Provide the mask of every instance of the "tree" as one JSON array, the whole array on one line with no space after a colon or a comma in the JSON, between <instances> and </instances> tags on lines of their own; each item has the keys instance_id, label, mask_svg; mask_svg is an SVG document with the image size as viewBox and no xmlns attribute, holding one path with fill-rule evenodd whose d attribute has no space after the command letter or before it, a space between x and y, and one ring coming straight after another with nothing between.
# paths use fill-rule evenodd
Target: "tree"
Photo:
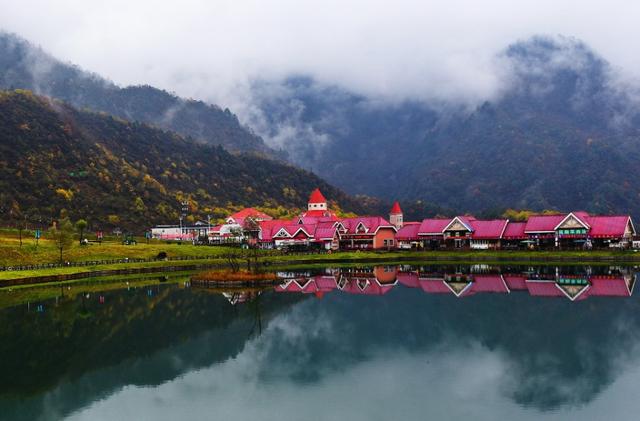
<instances>
[{"instance_id":1,"label":"tree","mask_svg":"<svg viewBox=\"0 0 640 421\"><path fill-rule=\"evenodd\" d=\"M63 251L71 246L73 239L74 230L73 226L71 222L68 218L63 218L58 221L58 224L53 226L49 231L49 235L54 242L60 253L60 263L64 262L63 261Z\"/></svg>"},{"instance_id":2,"label":"tree","mask_svg":"<svg viewBox=\"0 0 640 421\"><path fill-rule=\"evenodd\" d=\"M76 223L75 225L77 230L79 231L80 237L79 242L80 240L80 244L82 244L84 237L84 232L86 229L88 225L87 221L83 219L79 219Z\"/></svg>"}]
</instances>

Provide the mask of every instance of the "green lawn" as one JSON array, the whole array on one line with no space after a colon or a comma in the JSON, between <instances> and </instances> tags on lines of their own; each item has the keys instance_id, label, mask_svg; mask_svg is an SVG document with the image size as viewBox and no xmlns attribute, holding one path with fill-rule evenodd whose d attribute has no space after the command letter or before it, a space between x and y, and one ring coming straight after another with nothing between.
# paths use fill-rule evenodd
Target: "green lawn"
<instances>
[{"instance_id":1,"label":"green lawn","mask_svg":"<svg viewBox=\"0 0 640 421\"><path fill-rule=\"evenodd\" d=\"M213 256L228 252L231 248L221 247L210 247L194 246L188 242L182 244L151 241L148 245L144 239L138 239L138 245L125 245L114 239L100 243L91 243L85 246L80 246L78 242L74 242L70 249L63 251L63 260L71 262L105 260L128 258L150 258L155 257L161 252L166 252L168 257L182 257ZM46 239L40 239L38 246L33 237L23 238L23 244L21 248L16 232L9 232L0 230L0 266L28 265L59 262L59 251L53 242Z\"/></svg>"}]
</instances>

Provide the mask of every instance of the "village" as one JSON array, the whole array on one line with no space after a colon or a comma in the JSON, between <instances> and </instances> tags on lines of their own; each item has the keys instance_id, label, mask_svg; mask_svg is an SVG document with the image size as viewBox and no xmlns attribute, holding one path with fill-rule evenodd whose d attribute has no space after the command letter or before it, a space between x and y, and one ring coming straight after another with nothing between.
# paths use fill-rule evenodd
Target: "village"
<instances>
[{"instance_id":1,"label":"village","mask_svg":"<svg viewBox=\"0 0 640 421\"><path fill-rule=\"evenodd\" d=\"M254 208L246 208L227 217L222 225L212 225L208 222L199 221L191 225L161 225L151 228L151 235L154 239L169 241L186 241L203 244L235 244L264 249L334 251L379 250L519 250L531 249L558 250L621 249L640 248L640 242L630 215L591 215L585 211L530 216L527 221L512 221L508 219L483 220L467 215L448 218L427 218L420 221L405 221L400 204L396 201L393 205L387 218L380 216L362 216L341 218L329 209L327 200L318 188L310 194L306 211L292 219L276 219Z\"/></svg>"}]
</instances>

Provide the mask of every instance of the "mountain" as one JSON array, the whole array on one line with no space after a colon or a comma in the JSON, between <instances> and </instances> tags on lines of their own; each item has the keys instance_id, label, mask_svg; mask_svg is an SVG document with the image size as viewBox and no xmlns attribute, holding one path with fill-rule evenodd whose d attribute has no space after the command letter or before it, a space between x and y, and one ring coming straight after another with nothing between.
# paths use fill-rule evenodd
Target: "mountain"
<instances>
[{"instance_id":1,"label":"mountain","mask_svg":"<svg viewBox=\"0 0 640 421\"><path fill-rule=\"evenodd\" d=\"M263 111L255 118L249 116L247 120L268 142L286 149L294 163L311 169L349 193L378 195L387 199L419 200L464 212L479 212L513 207L535 209L583 209L600 213L627 212L640 216L640 168L637 158L640 154L640 113L636 100L638 91L621 83L613 68L583 43L567 38L535 37L512 45L498 57L507 73L499 96L472 108L458 104L423 101L386 102L373 100L336 86L327 86L306 77L290 78L280 82L259 81L253 88L256 108Z\"/></svg>"},{"instance_id":2,"label":"mountain","mask_svg":"<svg viewBox=\"0 0 640 421\"><path fill-rule=\"evenodd\" d=\"M213 145L220 145L231 151L250 151L274 156L278 154L266 146L262 139L240 123L237 117L228 110L199 101L182 99L165 91L149 86L133 86L122 88L96 75L60 61L26 41L16 36L0 32L0 89L10 90L17 89L26 89L44 95L60 99L78 108L100 111L132 121L147 123Z\"/></svg>"},{"instance_id":3,"label":"mountain","mask_svg":"<svg viewBox=\"0 0 640 421\"><path fill-rule=\"evenodd\" d=\"M126 121L109 115L77 110L67 104L24 91L0 92L0 214L4 221L9 213L14 218L26 217L32 221L57 217L62 209L66 209L72 218L86 218L98 226L118 226L136 230L158 223L177 223L181 201L189 200L192 218L221 218L241 206L262 206L277 214L286 212L286 208L305 207L309 192L319 186L326 196L348 211L367 212L367 204L329 185L314 174L274 160L259 157L254 154L230 154L221 147L199 144L175 134L140 123Z\"/></svg>"}]
</instances>

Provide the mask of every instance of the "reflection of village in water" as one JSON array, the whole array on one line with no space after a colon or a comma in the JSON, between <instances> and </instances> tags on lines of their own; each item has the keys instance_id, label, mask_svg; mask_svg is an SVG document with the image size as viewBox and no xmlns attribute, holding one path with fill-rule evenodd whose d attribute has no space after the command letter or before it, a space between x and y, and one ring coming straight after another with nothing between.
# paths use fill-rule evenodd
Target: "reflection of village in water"
<instances>
[{"instance_id":1,"label":"reflection of village in water","mask_svg":"<svg viewBox=\"0 0 640 421\"><path fill-rule=\"evenodd\" d=\"M457 297L464 297L482 293L508 294L515 292L524 292L532 296L549 297L563 297L573 301L582 300L593 296L628 297L632 295L635 279L635 272L632 268L616 266L594 267L583 266L577 267L553 267L547 266L517 267L494 266L480 264L475 265L441 266L382 266L358 268L327 269L319 273L308 272L304 273L289 272L279 273L284 282L275 288L275 292L314 294L319 297L334 291L352 294L375 295L382 295L399 286L418 289L430 294L451 294Z\"/></svg>"},{"instance_id":2,"label":"reflection of village in water","mask_svg":"<svg viewBox=\"0 0 640 421\"><path fill-rule=\"evenodd\" d=\"M410 288L428 294L450 295L460 298L481 294L500 294L523 293L536 297L555 297L578 301L593 297L628 297L632 295L638 271L636 267L618 266L504 266L480 264L470 265L437 265L425 266L395 265L315 269L296 271L277 272L280 282L277 286L230 287L189 280L181 281L173 287L224 296L228 302L234 306L251 302L267 291L278 293L308 294L320 299L329 293L381 296L396 288ZM161 277L157 285L136 286L136 281L125 281L125 289L133 292L143 288L149 298L153 298L161 292L161 287L168 277ZM105 304L105 291L79 292L83 302L97 300L99 304ZM75 296L84 286L63 286L54 297L54 305L65 295ZM25 302L29 311L44 312L47 306L44 301ZM164 286L171 287L171 283Z\"/></svg>"}]
</instances>

